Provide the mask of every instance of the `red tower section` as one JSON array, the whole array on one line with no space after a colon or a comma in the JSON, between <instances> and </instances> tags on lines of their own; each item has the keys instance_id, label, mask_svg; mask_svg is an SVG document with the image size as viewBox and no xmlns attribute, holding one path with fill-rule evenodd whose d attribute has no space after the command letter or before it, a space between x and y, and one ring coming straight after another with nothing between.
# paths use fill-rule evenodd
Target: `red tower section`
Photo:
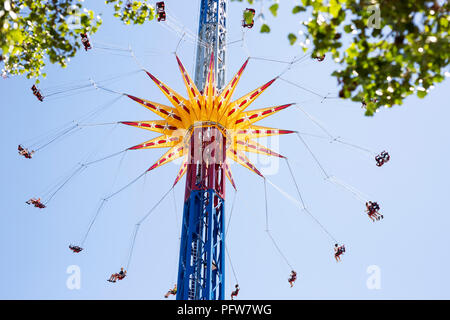
<instances>
[{"instance_id":1,"label":"red tower section","mask_svg":"<svg viewBox=\"0 0 450 320\"><path fill-rule=\"evenodd\" d=\"M186 176L185 202L189 197L192 190L214 190L223 200L225 197L225 171L223 167L226 157L226 138L221 130L216 126L213 125L209 126L201 126L193 129L189 142L189 152Z\"/></svg>"},{"instance_id":2,"label":"red tower section","mask_svg":"<svg viewBox=\"0 0 450 320\"><path fill-rule=\"evenodd\" d=\"M224 237L225 173L224 166L226 158L226 137L218 125L202 122L192 128L192 133L187 142L189 149L184 208L180 249L177 300L223 300L225 287L225 241Z\"/></svg>"}]
</instances>

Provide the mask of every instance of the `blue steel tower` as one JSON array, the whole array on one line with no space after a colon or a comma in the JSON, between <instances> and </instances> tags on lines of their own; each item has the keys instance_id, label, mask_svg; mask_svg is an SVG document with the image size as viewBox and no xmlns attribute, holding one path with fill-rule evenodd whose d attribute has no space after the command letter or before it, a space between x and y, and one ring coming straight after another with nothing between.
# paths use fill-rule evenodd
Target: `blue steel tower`
<instances>
[{"instance_id":1,"label":"blue steel tower","mask_svg":"<svg viewBox=\"0 0 450 320\"><path fill-rule=\"evenodd\" d=\"M224 215L225 195L225 171L223 167L226 155L226 138L220 124L208 121L196 123L191 131L186 178L186 185L180 249L178 278L177 283L177 300L223 300L225 287L225 219ZM202 0L201 4L196 58L195 81L197 88L204 88L206 82L211 55L214 60L214 76L217 81L217 87L219 91L223 89L225 81L226 16L227 6L227 0Z\"/></svg>"}]
</instances>

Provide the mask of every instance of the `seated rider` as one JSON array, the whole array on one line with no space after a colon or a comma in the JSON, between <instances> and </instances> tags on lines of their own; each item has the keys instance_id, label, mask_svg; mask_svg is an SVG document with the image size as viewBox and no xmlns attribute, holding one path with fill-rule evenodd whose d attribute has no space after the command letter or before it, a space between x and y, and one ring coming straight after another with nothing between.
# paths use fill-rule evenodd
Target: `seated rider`
<instances>
[{"instance_id":1,"label":"seated rider","mask_svg":"<svg viewBox=\"0 0 450 320\"><path fill-rule=\"evenodd\" d=\"M22 145L19 145L18 148L18 153L28 159L31 159L33 155L35 153L34 149L33 151L29 151L26 147L25 149Z\"/></svg>"},{"instance_id":2,"label":"seated rider","mask_svg":"<svg viewBox=\"0 0 450 320\"><path fill-rule=\"evenodd\" d=\"M325 59L325 55L321 55L323 56L316 56L315 59L320 62L321 62Z\"/></svg>"},{"instance_id":3,"label":"seated rider","mask_svg":"<svg viewBox=\"0 0 450 320\"><path fill-rule=\"evenodd\" d=\"M380 155L377 155L375 158L375 159L377 163L376 165L380 167L385 163L385 162L384 158Z\"/></svg>"},{"instance_id":4,"label":"seated rider","mask_svg":"<svg viewBox=\"0 0 450 320\"><path fill-rule=\"evenodd\" d=\"M33 91L33 95L35 95L36 96L38 100L42 102L43 101L43 97L40 91L36 86L37 85L32 85L31 90Z\"/></svg>"},{"instance_id":5,"label":"seated rider","mask_svg":"<svg viewBox=\"0 0 450 320\"><path fill-rule=\"evenodd\" d=\"M32 203L35 207L40 208L45 208L46 206L42 203L40 198L37 199L33 198L32 198L27 201L26 200L26 204L31 205Z\"/></svg>"},{"instance_id":6,"label":"seated rider","mask_svg":"<svg viewBox=\"0 0 450 320\"><path fill-rule=\"evenodd\" d=\"M377 202L368 201L367 203L366 201L366 211L370 219L374 222L377 220L383 219L383 215L382 215L377 211L381 208L380 207Z\"/></svg>"},{"instance_id":7,"label":"seated rider","mask_svg":"<svg viewBox=\"0 0 450 320\"><path fill-rule=\"evenodd\" d=\"M372 206L373 210L377 211L381 208L380 207L377 202L372 202Z\"/></svg>"},{"instance_id":8,"label":"seated rider","mask_svg":"<svg viewBox=\"0 0 450 320\"><path fill-rule=\"evenodd\" d=\"M383 150L380 154L375 157L375 159L377 162L377 166L382 166L382 165L390 160L390 156L388 152L384 151Z\"/></svg>"},{"instance_id":9,"label":"seated rider","mask_svg":"<svg viewBox=\"0 0 450 320\"><path fill-rule=\"evenodd\" d=\"M18 153L23 156L26 156L28 152L29 151L25 148L20 148Z\"/></svg>"},{"instance_id":10,"label":"seated rider","mask_svg":"<svg viewBox=\"0 0 450 320\"><path fill-rule=\"evenodd\" d=\"M74 253L78 253L82 251L84 249L78 246L70 245L69 244L69 249L73 251Z\"/></svg>"},{"instance_id":11,"label":"seated rider","mask_svg":"<svg viewBox=\"0 0 450 320\"><path fill-rule=\"evenodd\" d=\"M86 33L81 33L81 41L84 47L85 51L89 50L90 48L91 50L91 47L89 39Z\"/></svg>"},{"instance_id":12,"label":"seated rider","mask_svg":"<svg viewBox=\"0 0 450 320\"><path fill-rule=\"evenodd\" d=\"M372 207L367 203L366 204L366 212L371 220L374 222L376 221L377 217L376 211L374 211Z\"/></svg>"},{"instance_id":13,"label":"seated rider","mask_svg":"<svg viewBox=\"0 0 450 320\"><path fill-rule=\"evenodd\" d=\"M122 267L120 272L118 274L118 280L121 280L125 278L126 276L126 270L125 272L123 267Z\"/></svg>"},{"instance_id":14,"label":"seated rider","mask_svg":"<svg viewBox=\"0 0 450 320\"><path fill-rule=\"evenodd\" d=\"M115 282L118 280L121 280L125 278L126 276L127 271L125 269L125 272L123 267L122 267L120 272L118 273L112 274L110 278L107 281L116 283Z\"/></svg>"},{"instance_id":15,"label":"seated rider","mask_svg":"<svg viewBox=\"0 0 450 320\"><path fill-rule=\"evenodd\" d=\"M176 295L177 291L177 284L175 284L173 289L171 289L163 296L166 298L167 298L171 295Z\"/></svg>"},{"instance_id":16,"label":"seated rider","mask_svg":"<svg viewBox=\"0 0 450 320\"><path fill-rule=\"evenodd\" d=\"M167 20L166 19L165 6L165 5L163 1L156 3L157 14L157 18L158 22Z\"/></svg>"},{"instance_id":17,"label":"seated rider","mask_svg":"<svg viewBox=\"0 0 450 320\"><path fill-rule=\"evenodd\" d=\"M34 153L35 153L34 149L33 151L29 151L26 149L25 148L26 153L25 151L24 157L28 159L31 159Z\"/></svg>"},{"instance_id":18,"label":"seated rider","mask_svg":"<svg viewBox=\"0 0 450 320\"><path fill-rule=\"evenodd\" d=\"M231 300L234 300L234 297L237 297L240 290L239 285L237 284L235 285L235 289L236 290L232 291L231 296Z\"/></svg>"},{"instance_id":19,"label":"seated rider","mask_svg":"<svg viewBox=\"0 0 450 320\"><path fill-rule=\"evenodd\" d=\"M363 100L361 104L361 108L366 108L367 106L367 104L365 100Z\"/></svg>"},{"instance_id":20,"label":"seated rider","mask_svg":"<svg viewBox=\"0 0 450 320\"><path fill-rule=\"evenodd\" d=\"M297 273L293 270L292 270L290 275L290 279L289 277L288 281L291 287L293 287L293 285L297 278Z\"/></svg>"},{"instance_id":21,"label":"seated rider","mask_svg":"<svg viewBox=\"0 0 450 320\"><path fill-rule=\"evenodd\" d=\"M46 206L42 203L40 201L36 203L35 202L35 207L43 209L44 208L46 208Z\"/></svg>"},{"instance_id":22,"label":"seated rider","mask_svg":"<svg viewBox=\"0 0 450 320\"><path fill-rule=\"evenodd\" d=\"M41 203L41 199L39 198L37 199L35 199L33 203L35 207L40 207L44 205Z\"/></svg>"},{"instance_id":23,"label":"seated rider","mask_svg":"<svg viewBox=\"0 0 450 320\"><path fill-rule=\"evenodd\" d=\"M345 247L344 245L340 246L336 243L335 246L334 250L335 252L335 258L338 263L340 260L340 255L344 253L345 251Z\"/></svg>"}]
</instances>

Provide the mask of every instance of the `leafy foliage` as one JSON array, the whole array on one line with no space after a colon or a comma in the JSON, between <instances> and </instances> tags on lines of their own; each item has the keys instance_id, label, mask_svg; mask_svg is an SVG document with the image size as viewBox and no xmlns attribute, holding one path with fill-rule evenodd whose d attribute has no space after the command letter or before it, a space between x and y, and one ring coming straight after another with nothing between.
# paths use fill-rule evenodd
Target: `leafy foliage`
<instances>
[{"instance_id":1,"label":"leafy foliage","mask_svg":"<svg viewBox=\"0 0 450 320\"><path fill-rule=\"evenodd\" d=\"M3 64L2 76L24 74L29 78L45 77L43 70L46 62L57 63L64 68L81 46L79 33L87 33L92 34L96 32L102 23L101 16L95 16L93 11L86 8L82 5L83 0L0 0L0 60ZM107 0L106 4L114 4L115 16L127 24L141 24L148 20L153 19L154 12L153 7L142 1L129 1L125 4L119 0Z\"/></svg>"},{"instance_id":2,"label":"leafy foliage","mask_svg":"<svg viewBox=\"0 0 450 320\"><path fill-rule=\"evenodd\" d=\"M261 27L260 32L263 33L270 33L271 29L270 28L267 24L264 23Z\"/></svg>"},{"instance_id":3,"label":"leafy foliage","mask_svg":"<svg viewBox=\"0 0 450 320\"><path fill-rule=\"evenodd\" d=\"M302 29L288 34L290 45L298 43L306 53L310 45L312 58L326 55L330 56L343 68L333 72L340 88L339 97L362 102L366 108L366 115L372 115L379 107L386 106L401 105L406 97L414 93L422 99L435 84L441 82L449 74L445 70L449 63L450 49L449 38L449 13L450 5L448 1L428 0L382 0L378 2L370 0L301 0L301 4L293 5L292 14L300 14ZM273 16L277 16L278 1L266 1Z\"/></svg>"},{"instance_id":4,"label":"leafy foliage","mask_svg":"<svg viewBox=\"0 0 450 320\"><path fill-rule=\"evenodd\" d=\"M106 4L114 4L114 8L115 12L114 16L119 18L126 24L143 24L147 20L152 20L154 17L154 8L146 2L138 1L126 1L125 6L122 0L106 0Z\"/></svg>"}]
</instances>

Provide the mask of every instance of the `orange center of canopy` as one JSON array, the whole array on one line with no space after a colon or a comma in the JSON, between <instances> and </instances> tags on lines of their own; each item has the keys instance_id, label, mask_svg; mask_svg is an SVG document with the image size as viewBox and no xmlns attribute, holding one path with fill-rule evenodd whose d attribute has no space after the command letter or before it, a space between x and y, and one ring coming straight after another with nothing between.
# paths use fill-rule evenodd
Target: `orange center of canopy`
<instances>
[{"instance_id":1,"label":"orange center of canopy","mask_svg":"<svg viewBox=\"0 0 450 320\"><path fill-rule=\"evenodd\" d=\"M264 127L253 124L292 105L288 104L247 111L247 107L277 79L273 79L242 97L232 101L232 96L243 72L249 62L248 58L241 68L222 91L218 93L214 72L214 61L212 56L206 83L202 92L197 88L178 57L177 60L187 92L189 98L185 98L169 87L147 71L148 76L153 80L173 106L169 106L128 95L127 96L139 103L162 118L164 120L122 122L121 123L160 133L160 136L130 148L131 150L157 148L170 148L149 170L154 169L178 158L185 157L174 184L179 181L186 171L187 156L189 148L186 142L194 127L203 126L216 126L227 138L226 159L231 159L261 176L263 176L249 160L245 153L249 152L279 157L283 156L259 144L255 139L263 137L290 133L294 131ZM229 180L235 186L229 166L225 163L224 169Z\"/></svg>"}]
</instances>

